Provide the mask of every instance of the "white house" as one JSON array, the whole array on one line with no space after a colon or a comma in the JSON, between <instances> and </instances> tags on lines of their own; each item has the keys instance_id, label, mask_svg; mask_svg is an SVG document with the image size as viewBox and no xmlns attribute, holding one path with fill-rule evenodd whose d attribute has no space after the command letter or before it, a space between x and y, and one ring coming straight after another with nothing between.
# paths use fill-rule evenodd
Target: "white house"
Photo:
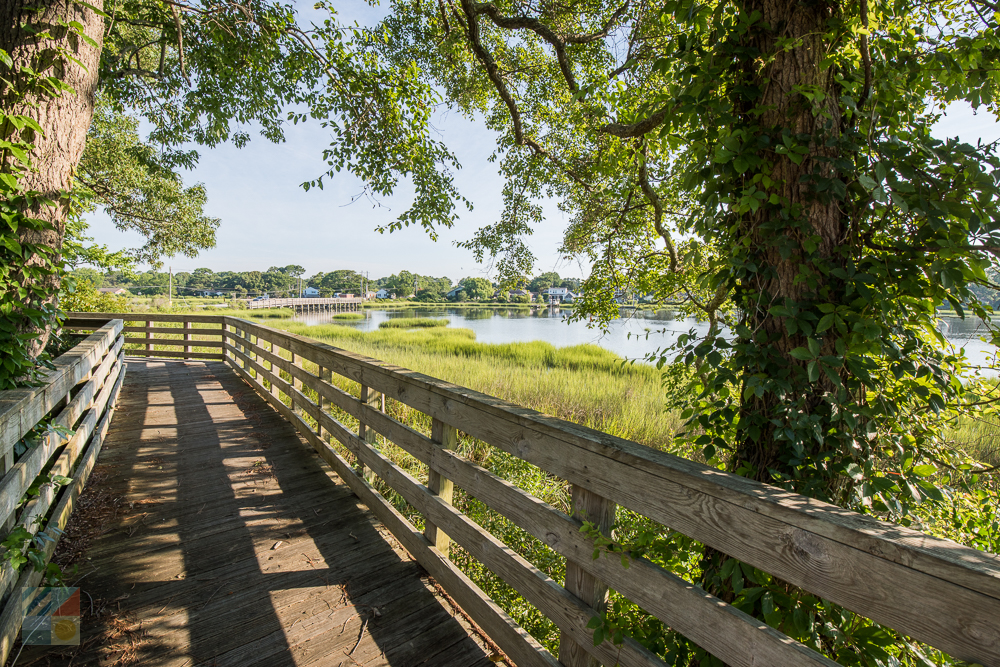
<instances>
[{"instance_id":1,"label":"white house","mask_svg":"<svg viewBox=\"0 0 1000 667\"><path fill-rule=\"evenodd\" d=\"M561 303L564 301L570 302L574 299L574 295L568 288L562 287L550 287L549 289L542 292L550 303Z\"/></svg>"},{"instance_id":2,"label":"white house","mask_svg":"<svg viewBox=\"0 0 1000 667\"><path fill-rule=\"evenodd\" d=\"M302 297L318 297L320 293L319 290L313 287L305 287L302 291Z\"/></svg>"},{"instance_id":3,"label":"white house","mask_svg":"<svg viewBox=\"0 0 1000 667\"><path fill-rule=\"evenodd\" d=\"M386 299L390 298L390 293L387 289L381 288L375 294L376 299Z\"/></svg>"}]
</instances>

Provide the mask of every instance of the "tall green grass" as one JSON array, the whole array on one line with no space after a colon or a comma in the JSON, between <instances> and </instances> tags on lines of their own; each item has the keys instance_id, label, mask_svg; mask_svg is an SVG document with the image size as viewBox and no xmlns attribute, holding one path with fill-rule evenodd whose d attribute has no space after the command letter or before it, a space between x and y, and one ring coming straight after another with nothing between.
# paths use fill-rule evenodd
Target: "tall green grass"
<instances>
[{"instance_id":1,"label":"tall green grass","mask_svg":"<svg viewBox=\"0 0 1000 667\"><path fill-rule=\"evenodd\" d=\"M396 318L381 322L378 326L383 329L402 329L425 328L446 327L450 321L446 318L415 318Z\"/></svg>"},{"instance_id":2,"label":"tall green grass","mask_svg":"<svg viewBox=\"0 0 1000 667\"><path fill-rule=\"evenodd\" d=\"M1000 422L995 418L983 418L963 417L956 423L954 427L946 432L946 437L971 457L990 466L1000 466Z\"/></svg>"},{"instance_id":3,"label":"tall green grass","mask_svg":"<svg viewBox=\"0 0 1000 667\"><path fill-rule=\"evenodd\" d=\"M494 344L478 342L472 330L439 328L413 330L385 329L369 332L339 325L313 325L284 320L270 325L486 393L523 406L660 449L668 449L680 423L679 414L665 409L659 371L648 365L627 363L615 354L591 344L560 348L543 341Z\"/></svg>"},{"instance_id":4,"label":"tall green grass","mask_svg":"<svg viewBox=\"0 0 1000 667\"><path fill-rule=\"evenodd\" d=\"M289 319L294 316L294 312L291 308L255 309L245 309L223 308L216 311L186 311L195 314L216 314L247 319L257 319L278 320Z\"/></svg>"}]
</instances>

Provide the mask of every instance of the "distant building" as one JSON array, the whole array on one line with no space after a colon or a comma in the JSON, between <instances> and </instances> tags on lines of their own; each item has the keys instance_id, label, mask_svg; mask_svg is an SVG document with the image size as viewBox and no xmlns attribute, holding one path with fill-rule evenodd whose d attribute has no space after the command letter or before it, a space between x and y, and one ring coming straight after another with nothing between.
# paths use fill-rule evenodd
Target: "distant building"
<instances>
[{"instance_id":1,"label":"distant building","mask_svg":"<svg viewBox=\"0 0 1000 667\"><path fill-rule=\"evenodd\" d=\"M386 299L391 298L390 292L383 288L375 292L375 298L380 299Z\"/></svg>"},{"instance_id":2,"label":"distant building","mask_svg":"<svg viewBox=\"0 0 1000 667\"><path fill-rule=\"evenodd\" d=\"M568 288L562 287L551 287L541 292L541 293L549 303L573 302L575 296Z\"/></svg>"},{"instance_id":3,"label":"distant building","mask_svg":"<svg viewBox=\"0 0 1000 667\"><path fill-rule=\"evenodd\" d=\"M131 294L125 288L119 287L107 287L105 288L98 288L98 293L126 296Z\"/></svg>"},{"instance_id":4,"label":"distant building","mask_svg":"<svg viewBox=\"0 0 1000 667\"><path fill-rule=\"evenodd\" d=\"M302 297L318 297L320 293L318 289L313 287L305 287L302 291Z\"/></svg>"},{"instance_id":5,"label":"distant building","mask_svg":"<svg viewBox=\"0 0 1000 667\"><path fill-rule=\"evenodd\" d=\"M446 293L445 297L451 299L455 298L458 293L464 289L463 285L458 285Z\"/></svg>"}]
</instances>

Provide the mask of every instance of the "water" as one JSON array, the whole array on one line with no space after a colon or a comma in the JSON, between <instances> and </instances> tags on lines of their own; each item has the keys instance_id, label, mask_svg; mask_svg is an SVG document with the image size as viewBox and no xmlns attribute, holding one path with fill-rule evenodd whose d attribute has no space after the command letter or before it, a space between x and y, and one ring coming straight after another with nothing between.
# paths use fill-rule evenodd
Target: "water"
<instances>
[{"instance_id":1,"label":"water","mask_svg":"<svg viewBox=\"0 0 1000 667\"><path fill-rule=\"evenodd\" d=\"M707 334L708 324L692 318L676 318L671 310L645 311L622 310L622 318L611 323L606 333L589 327L586 321L566 321L567 316L573 311L558 308L514 309L498 307L470 308L454 308L442 306L386 310L363 310L364 320L336 320L328 313L308 313L296 315L295 319L311 325L329 323L353 326L364 331L376 330L381 322L394 318L405 317L447 318L451 328L466 328L475 331L477 341L491 343L546 341L558 347L589 343L595 344L628 359L641 360L674 343L679 335L693 330L699 335ZM996 366L996 347L979 339L986 333L977 319L941 318L940 328L956 347L964 347L968 358L976 365Z\"/></svg>"},{"instance_id":2,"label":"water","mask_svg":"<svg viewBox=\"0 0 1000 667\"><path fill-rule=\"evenodd\" d=\"M990 343L982 341L980 337L990 338L982 322L976 318L972 317L963 320L955 317L944 317L939 320L939 328L956 348L964 348L966 356L972 364L988 367L990 375L996 375L998 364L997 354L999 349Z\"/></svg>"}]
</instances>

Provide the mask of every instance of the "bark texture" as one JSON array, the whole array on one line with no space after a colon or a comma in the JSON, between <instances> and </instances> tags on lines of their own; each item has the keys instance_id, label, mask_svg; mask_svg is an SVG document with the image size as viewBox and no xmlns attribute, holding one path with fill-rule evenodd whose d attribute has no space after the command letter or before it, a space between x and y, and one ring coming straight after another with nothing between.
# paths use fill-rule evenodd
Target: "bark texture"
<instances>
[{"instance_id":1,"label":"bark texture","mask_svg":"<svg viewBox=\"0 0 1000 667\"><path fill-rule=\"evenodd\" d=\"M801 164L769 148L761 154L772 166L769 174L775 185L768 190L782 198L780 207L764 207L743 219L741 226L750 239L751 259L760 269L755 278L745 281L736 296L749 328L771 342L789 367L804 367L806 363L789 356L792 349L806 346L806 336L788 334L785 318L768 314L768 308L788 302L837 301L840 288L823 270L844 264L840 249L845 239L847 220L837 199L816 189L819 180L836 177L831 161L837 154L841 130L840 91L832 68L821 63L829 46L826 35L828 20L840 11L836 3L823 0L753 0L745 5L747 16L759 11L763 19L748 34L746 45L766 57L749 59L742 64L751 86L762 90L762 95L737 109L747 126L757 125L771 139L770 147L781 144L782 133L812 137ZM774 481L769 470L785 468L779 460L788 443L774 436L778 427L771 420L779 408L799 398L798 408L810 414L836 386L823 372L812 386L795 386L791 396L780 397L773 392L746 400L742 407L743 416L763 422L759 435L739 443L735 464L749 463L755 470L754 478L764 482ZM834 339L822 341L822 354L833 354ZM783 48L779 42L794 44L793 48Z\"/></svg>"},{"instance_id":2,"label":"bark texture","mask_svg":"<svg viewBox=\"0 0 1000 667\"><path fill-rule=\"evenodd\" d=\"M27 190L34 191L55 202L55 206L36 205L25 211L28 215L49 222L53 227L47 231L21 230L21 243L41 244L60 251L70 202L67 194L72 187L74 171L81 157L92 116L104 26L103 16L85 6L68 0L3 0L0 4L0 46L13 60L15 73L24 67L43 75L53 77L72 89L53 96L38 87L31 77L14 73L14 87L0 92L0 98L7 111L32 118L42 129L41 135L30 137L35 146L30 156L34 169L21 180ZM58 275L50 275L45 286L49 303L55 303L59 282ZM48 330L40 332L30 352L36 357L45 347L49 334ZM83 33L98 45L90 44L65 26L74 21L83 25ZM103 0L88 0L94 7L103 10ZM44 261L37 255L28 262L38 264ZM37 36L46 29L52 38ZM32 280L25 275L22 285ZM27 324L21 330L31 330L31 325Z\"/></svg>"}]
</instances>

